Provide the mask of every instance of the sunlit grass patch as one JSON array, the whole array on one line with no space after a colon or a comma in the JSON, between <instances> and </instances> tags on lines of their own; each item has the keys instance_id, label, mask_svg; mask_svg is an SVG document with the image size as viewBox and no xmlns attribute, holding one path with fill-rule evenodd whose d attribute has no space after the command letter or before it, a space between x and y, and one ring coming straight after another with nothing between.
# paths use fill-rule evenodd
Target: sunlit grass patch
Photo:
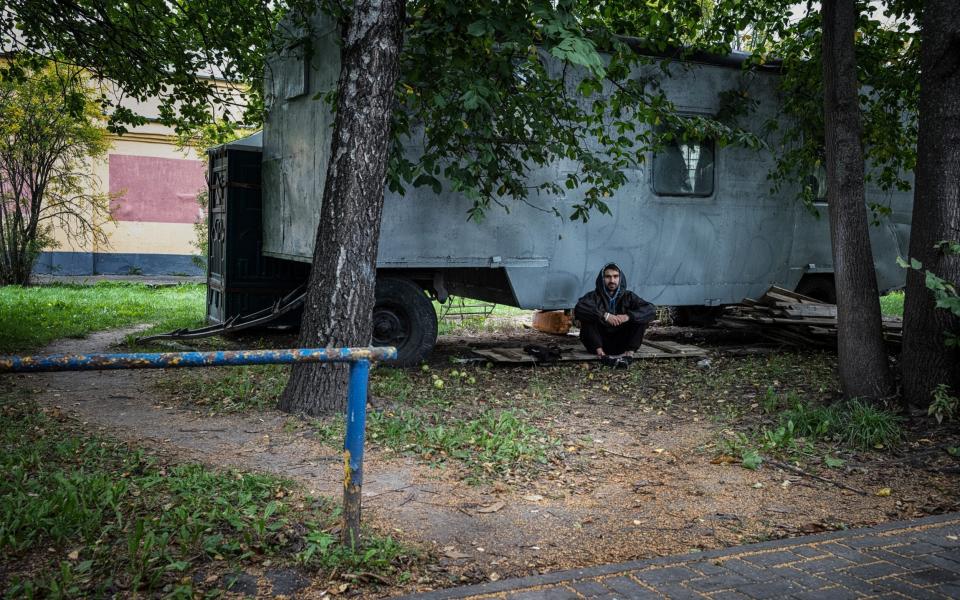
<instances>
[{"instance_id":1,"label":"sunlit grass patch","mask_svg":"<svg viewBox=\"0 0 960 600\"><path fill-rule=\"evenodd\" d=\"M468 333L472 334L516 329L517 325L511 318L532 314L532 311L526 310L504 305L493 304L467 298L451 297L443 304L434 301L434 307L439 317L438 328L438 335L452 335Z\"/></svg>"},{"instance_id":2,"label":"sunlit grass patch","mask_svg":"<svg viewBox=\"0 0 960 600\"><path fill-rule=\"evenodd\" d=\"M68 285L52 285L31 287L11 286L0 287L0 352L7 353L34 351L56 339L66 337L82 337L92 332L146 322L155 323L150 331L166 331L186 327L196 327L203 323L205 308L205 286L196 284L156 287L128 283L102 282L92 286Z\"/></svg>"},{"instance_id":3,"label":"sunlit grass patch","mask_svg":"<svg viewBox=\"0 0 960 600\"><path fill-rule=\"evenodd\" d=\"M883 315L898 316L903 316L904 298L905 296L903 291L894 291L880 297L881 311Z\"/></svg>"}]
</instances>

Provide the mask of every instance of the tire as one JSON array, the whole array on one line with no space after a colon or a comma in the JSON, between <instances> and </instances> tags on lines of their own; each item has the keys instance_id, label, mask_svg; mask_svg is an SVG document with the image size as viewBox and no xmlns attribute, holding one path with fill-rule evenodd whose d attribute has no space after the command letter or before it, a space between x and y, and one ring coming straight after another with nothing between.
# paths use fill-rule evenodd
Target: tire
<instances>
[{"instance_id":1,"label":"tire","mask_svg":"<svg viewBox=\"0 0 960 600\"><path fill-rule=\"evenodd\" d=\"M437 336L437 316L432 303L422 288L410 280L390 277L377 279L373 317L373 346L393 346L397 348L398 356L396 360L384 364L403 367L415 366L428 357L434 347Z\"/></svg>"},{"instance_id":2,"label":"tire","mask_svg":"<svg viewBox=\"0 0 960 600\"><path fill-rule=\"evenodd\" d=\"M805 275L798 284L795 290L797 293L805 295L828 304L836 304L836 289L833 276L825 273L820 275Z\"/></svg>"}]
</instances>

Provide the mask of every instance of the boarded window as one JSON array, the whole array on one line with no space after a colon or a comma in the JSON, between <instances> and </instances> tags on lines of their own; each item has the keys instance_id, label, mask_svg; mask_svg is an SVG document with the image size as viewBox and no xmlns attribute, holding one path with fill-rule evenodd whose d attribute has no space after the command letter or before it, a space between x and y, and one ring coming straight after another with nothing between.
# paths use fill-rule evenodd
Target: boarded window
<instances>
[{"instance_id":1,"label":"boarded window","mask_svg":"<svg viewBox=\"0 0 960 600\"><path fill-rule=\"evenodd\" d=\"M662 196L691 196L704 197L712 195L714 190L715 146L712 141L682 141L674 140L666 144L653 155L653 185L655 193Z\"/></svg>"}]
</instances>

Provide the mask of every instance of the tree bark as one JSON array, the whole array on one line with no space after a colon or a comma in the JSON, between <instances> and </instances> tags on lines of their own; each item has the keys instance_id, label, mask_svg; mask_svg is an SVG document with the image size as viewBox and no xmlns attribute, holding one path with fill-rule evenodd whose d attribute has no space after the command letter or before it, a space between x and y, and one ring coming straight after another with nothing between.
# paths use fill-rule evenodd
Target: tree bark
<instances>
[{"instance_id":1,"label":"tree bark","mask_svg":"<svg viewBox=\"0 0 960 600\"><path fill-rule=\"evenodd\" d=\"M921 59L918 157L909 256L922 262L923 268L960 287L960 256L943 254L933 246L941 240L960 241L960 14L955 0L928 0L924 5L921 21ZM911 405L927 407L932 399L932 392L938 384L948 384L955 396L960 394L960 350L944 347L944 331L960 331L960 320L948 311L936 308L933 296L925 286L925 273L909 269L904 310L903 381L904 400Z\"/></svg>"},{"instance_id":2,"label":"tree bark","mask_svg":"<svg viewBox=\"0 0 960 600\"><path fill-rule=\"evenodd\" d=\"M875 399L885 398L893 395L893 382L883 341L878 289L869 236L864 187L865 171L861 135L855 50L855 29L858 15L855 0L824 0L822 7L825 129L826 133L826 163L832 248L837 294L839 380L845 396Z\"/></svg>"},{"instance_id":3,"label":"tree bark","mask_svg":"<svg viewBox=\"0 0 960 600\"><path fill-rule=\"evenodd\" d=\"M334 346L367 346L371 340L371 324L376 278L376 264L388 155L394 92L398 74L404 12L404 0L356 0L344 35L334 132L299 343L301 347ZM281 411L318 415L344 410L346 402L346 365L295 365L280 401Z\"/></svg>"}]
</instances>

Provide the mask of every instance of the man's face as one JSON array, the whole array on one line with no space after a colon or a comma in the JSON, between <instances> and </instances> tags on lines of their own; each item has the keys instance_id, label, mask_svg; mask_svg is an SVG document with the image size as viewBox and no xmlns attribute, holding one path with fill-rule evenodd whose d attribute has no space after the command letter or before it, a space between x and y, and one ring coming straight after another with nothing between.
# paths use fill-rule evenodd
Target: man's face
<instances>
[{"instance_id":1,"label":"man's face","mask_svg":"<svg viewBox=\"0 0 960 600\"><path fill-rule=\"evenodd\" d=\"M614 292L620 287L620 272L616 269L605 269L603 276L604 284L608 292Z\"/></svg>"}]
</instances>

